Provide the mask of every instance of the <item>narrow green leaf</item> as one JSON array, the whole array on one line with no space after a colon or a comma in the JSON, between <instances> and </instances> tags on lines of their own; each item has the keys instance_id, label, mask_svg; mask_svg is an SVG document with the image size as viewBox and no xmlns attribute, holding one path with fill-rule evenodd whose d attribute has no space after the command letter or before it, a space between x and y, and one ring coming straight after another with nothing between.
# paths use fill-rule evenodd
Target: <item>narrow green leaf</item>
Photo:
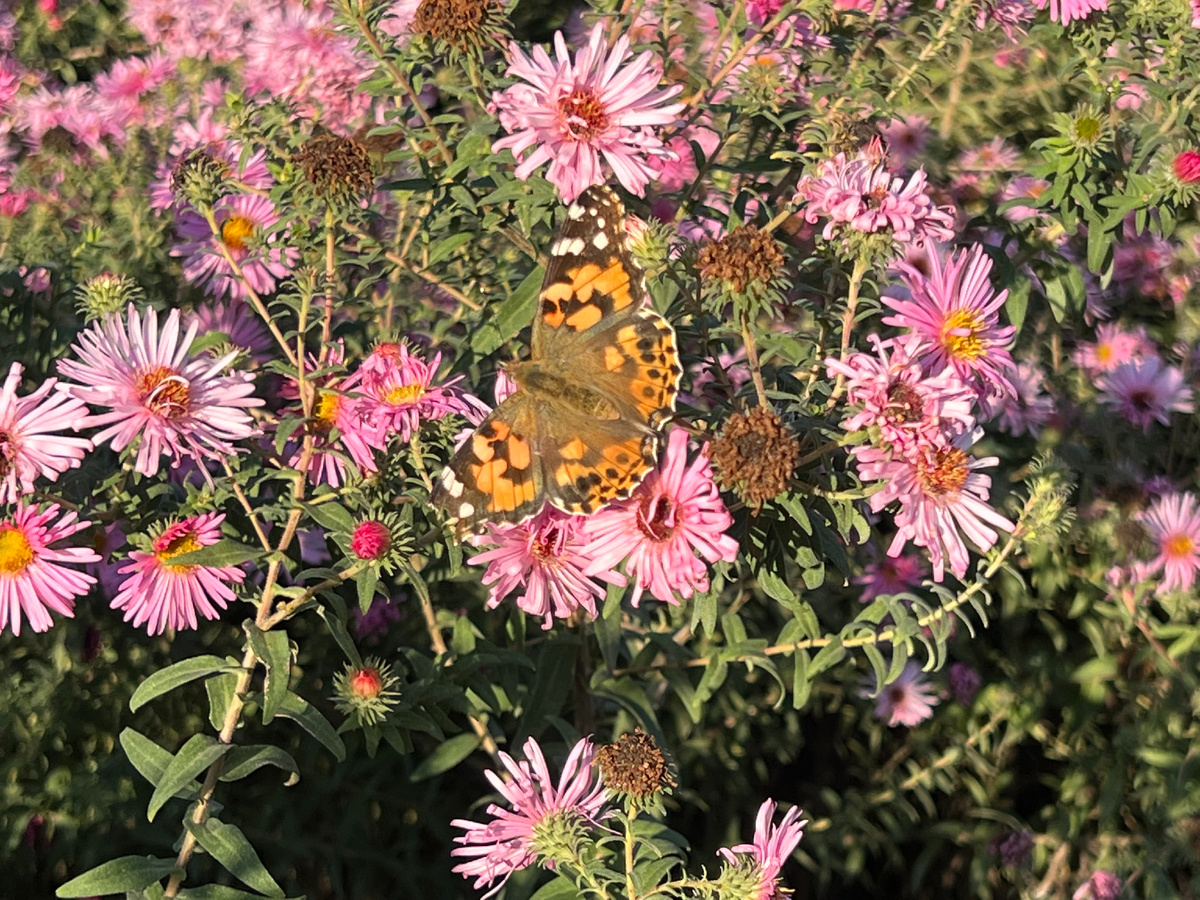
<instances>
[{"instance_id":1,"label":"narrow green leaf","mask_svg":"<svg viewBox=\"0 0 1200 900\"><path fill-rule=\"evenodd\" d=\"M582 896L578 887L570 880L560 875L554 881L542 886L529 900L578 900Z\"/></svg>"},{"instance_id":2,"label":"narrow green leaf","mask_svg":"<svg viewBox=\"0 0 1200 900\"><path fill-rule=\"evenodd\" d=\"M209 702L209 720L215 730L219 731L223 729L227 710L235 695L238 677L235 673L222 673L209 678L205 683L206 690Z\"/></svg>"},{"instance_id":3,"label":"narrow green leaf","mask_svg":"<svg viewBox=\"0 0 1200 900\"><path fill-rule=\"evenodd\" d=\"M209 818L205 823L197 824L185 819L184 825L202 847L228 871L248 886L271 898L282 898L286 895L263 865L255 850L237 826Z\"/></svg>"},{"instance_id":4,"label":"narrow green leaf","mask_svg":"<svg viewBox=\"0 0 1200 900\"><path fill-rule=\"evenodd\" d=\"M129 702L131 711L135 712L150 701L184 684L217 672L230 671L231 667L225 660L215 656L205 655L184 660L152 674L135 690Z\"/></svg>"},{"instance_id":5,"label":"narrow green leaf","mask_svg":"<svg viewBox=\"0 0 1200 900\"><path fill-rule=\"evenodd\" d=\"M126 728L121 733L119 739L130 761L138 771L150 784L157 786L165 769L171 760L171 754L153 741L131 728ZM175 796L182 798L194 795L200 788L199 782L193 781L184 786Z\"/></svg>"},{"instance_id":6,"label":"narrow green leaf","mask_svg":"<svg viewBox=\"0 0 1200 900\"><path fill-rule=\"evenodd\" d=\"M379 572L376 567L368 565L356 575L355 582L357 589L357 596L360 612L365 615L375 599L379 582Z\"/></svg>"},{"instance_id":7,"label":"narrow green leaf","mask_svg":"<svg viewBox=\"0 0 1200 900\"><path fill-rule=\"evenodd\" d=\"M201 565L217 567L237 566L259 556L260 552L251 547L229 539L222 539L216 543L172 557L171 565Z\"/></svg>"},{"instance_id":8,"label":"narrow green leaf","mask_svg":"<svg viewBox=\"0 0 1200 900\"><path fill-rule=\"evenodd\" d=\"M418 782L450 770L464 760L479 746L480 740L479 736L473 733L464 733L449 739L423 760L414 769L410 777L413 782Z\"/></svg>"},{"instance_id":9,"label":"narrow green leaf","mask_svg":"<svg viewBox=\"0 0 1200 900\"><path fill-rule=\"evenodd\" d=\"M151 822L163 805L200 773L231 749L231 745L220 742L208 735L193 735L174 756L166 766L151 798L148 809L148 818Z\"/></svg>"},{"instance_id":10,"label":"narrow green leaf","mask_svg":"<svg viewBox=\"0 0 1200 900\"><path fill-rule=\"evenodd\" d=\"M561 711L571 692L579 646L578 639L567 636L553 639L544 645L537 659L537 672L534 684L525 700L525 706L513 742L513 746L521 746L527 737L539 737L548 717L556 715Z\"/></svg>"},{"instance_id":11,"label":"narrow green leaf","mask_svg":"<svg viewBox=\"0 0 1200 900\"><path fill-rule=\"evenodd\" d=\"M68 882L57 889L56 896L60 898L83 898L129 891L139 891L169 875L176 868L174 859L163 859L145 856L125 856L102 864Z\"/></svg>"},{"instance_id":12,"label":"narrow green leaf","mask_svg":"<svg viewBox=\"0 0 1200 900\"><path fill-rule=\"evenodd\" d=\"M228 755L220 780L226 782L240 780L263 766L272 765L289 773L285 786L292 786L300 780L298 765L290 754L280 748L270 745L244 745L235 747Z\"/></svg>"},{"instance_id":13,"label":"narrow green leaf","mask_svg":"<svg viewBox=\"0 0 1200 900\"><path fill-rule=\"evenodd\" d=\"M342 621L334 611L327 607L321 606L316 609L317 614L325 623L335 641L351 663L357 667L362 667L362 660L359 652Z\"/></svg>"},{"instance_id":14,"label":"narrow green leaf","mask_svg":"<svg viewBox=\"0 0 1200 900\"><path fill-rule=\"evenodd\" d=\"M294 720L311 735L322 743L340 762L346 758L346 749L343 741L325 717L302 698L289 691L277 710L276 714Z\"/></svg>"},{"instance_id":15,"label":"narrow green leaf","mask_svg":"<svg viewBox=\"0 0 1200 900\"><path fill-rule=\"evenodd\" d=\"M810 676L809 656L806 650L798 650L794 656L794 666L792 690L793 694L792 704L794 709L799 710L805 706L811 694L812 680Z\"/></svg>"},{"instance_id":16,"label":"narrow green leaf","mask_svg":"<svg viewBox=\"0 0 1200 900\"><path fill-rule=\"evenodd\" d=\"M318 524L330 531L344 532L348 534L353 531L356 523L353 515L341 504L334 502L325 502L321 503L306 504L304 508Z\"/></svg>"},{"instance_id":17,"label":"narrow green leaf","mask_svg":"<svg viewBox=\"0 0 1200 900\"><path fill-rule=\"evenodd\" d=\"M521 282L511 295L499 304L494 319L477 327L471 339L472 349L481 356L489 355L514 338L522 328L532 320L536 307L536 300L544 275L544 267L538 266Z\"/></svg>"},{"instance_id":18,"label":"narrow green leaf","mask_svg":"<svg viewBox=\"0 0 1200 900\"><path fill-rule=\"evenodd\" d=\"M244 628L254 652L263 663L266 670L263 698L262 721L267 724L274 718L280 704L286 695L290 680L291 647L286 632L282 630L261 631L252 621L245 621Z\"/></svg>"}]
</instances>

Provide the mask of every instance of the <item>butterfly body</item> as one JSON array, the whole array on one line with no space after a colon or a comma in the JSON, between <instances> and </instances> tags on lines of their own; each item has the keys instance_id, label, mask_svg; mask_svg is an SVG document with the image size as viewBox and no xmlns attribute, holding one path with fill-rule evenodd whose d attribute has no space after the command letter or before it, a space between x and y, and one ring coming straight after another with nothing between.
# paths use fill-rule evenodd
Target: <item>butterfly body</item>
<instances>
[{"instance_id":1,"label":"butterfly body","mask_svg":"<svg viewBox=\"0 0 1200 900\"><path fill-rule=\"evenodd\" d=\"M497 406L456 454L436 484L431 500L469 528L487 521L523 521L549 504L569 514L588 515L609 502L627 497L657 460L662 425L673 409L681 372L671 324L644 305L644 275L628 250L622 203L607 187L592 187L573 203L558 237L550 247L550 261L532 326L530 359L506 368L518 389Z\"/></svg>"}]
</instances>

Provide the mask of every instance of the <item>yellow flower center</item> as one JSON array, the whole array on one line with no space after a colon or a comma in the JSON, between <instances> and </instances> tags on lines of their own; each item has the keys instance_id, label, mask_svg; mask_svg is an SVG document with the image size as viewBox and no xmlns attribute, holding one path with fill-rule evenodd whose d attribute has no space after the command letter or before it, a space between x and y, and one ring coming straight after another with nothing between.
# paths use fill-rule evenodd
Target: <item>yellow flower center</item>
<instances>
[{"instance_id":1,"label":"yellow flower center","mask_svg":"<svg viewBox=\"0 0 1200 900\"><path fill-rule=\"evenodd\" d=\"M985 349L980 334L986 327L976 314L968 310L958 310L950 315L941 326L941 344L950 356L958 360L971 361L984 355Z\"/></svg>"},{"instance_id":2,"label":"yellow flower center","mask_svg":"<svg viewBox=\"0 0 1200 900\"><path fill-rule=\"evenodd\" d=\"M169 419L178 419L186 416L190 408L190 386L188 381L169 367L159 366L151 370L138 372L135 384L140 400L150 411Z\"/></svg>"},{"instance_id":3,"label":"yellow flower center","mask_svg":"<svg viewBox=\"0 0 1200 900\"><path fill-rule=\"evenodd\" d=\"M314 428L321 432L327 432L334 427L340 406L341 395L332 392L324 391L319 393L313 419Z\"/></svg>"},{"instance_id":4,"label":"yellow flower center","mask_svg":"<svg viewBox=\"0 0 1200 900\"><path fill-rule=\"evenodd\" d=\"M396 406L414 402L422 397L425 392L424 386L418 383L407 385L399 385L389 388L384 397L387 403Z\"/></svg>"},{"instance_id":5,"label":"yellow flower center","mask_svg":"<svg viewBox=\"0 0 1200 900\"><path fill-rule=\"evenodd\" d=\"M254 223L241 215L234 215L224 222L221 229L221 239L228 247L239 251L245 249L245 241L253 235L255 230Z\"/></svg>"},{"instance_id":6,"label":"yellow flower center","mask_svg":"<svg viewBox=\"0 0 1200 900\"><path fill-rule=\"evenodd\" d=\"M155 555L166 567L174 571L185 571L195 567L188 565L169 565L168 561L183 554L200 549L202 545L197 541L195 532L188 530L164 543L156 542L155 547Z\"/></svg>"},{"instance_id":7,"label":"yellow flower center","mask_svg":"<svg viewBox=\"0 0 1200 900\"><path fill-rule=\"evenodd\" d=\"M34 554L31 546L22 532L10 525L6 524L0 527L0 573L11 576L19 575L34 561Z\"/></svg>"},{"instance_id":8,"label":"yellow flower center","mask_svg":"<svg viewBox=\"0 0 1200 900\"><path fill-rule=\"evenodd\" d=\"M1163 547L1165 555L1169 557L1178 558L1190 556L1195 552L1196 547L1195 543L1188 534L1180 534L1168 538L1164 543Z\"/></svg>"},{"instance_id":9,"label":"yellow flower center","mask_svg":"<svg viewBox=\"0 0 1200 900\"><path fill-rule=\"evenodd\" d=\"M607 129L609 122L602 102L595 94L581 89L577 89L559 101L559 113L568 137L574 140L590 141Z\"/></svg>"},{"instance_id":10,"label":"yellow flower center","mask_svg":"<svg viewBox=\"0 0 1200 900\"><path fill-rule=\"evenodd\" d=\"M1107 365L1113 357L1114 353L1112 345L1106 342L1100 342L1096 348L1096 355L1097 361L1103 365Z\"/></svg>"},{"instance_id":11,"label":"yellow flower center","mask_svg":"<svg viewBox=\"0 0 1200 900\"><path fill-rule=\"evenodd\" d=\"M936 497L956 497L966 484L969 474L968 458L965 452L956 448L950 448L934 451L931 461L928 457L918 463L918 478L926 494Z\"/></svg>"}]
</instances>

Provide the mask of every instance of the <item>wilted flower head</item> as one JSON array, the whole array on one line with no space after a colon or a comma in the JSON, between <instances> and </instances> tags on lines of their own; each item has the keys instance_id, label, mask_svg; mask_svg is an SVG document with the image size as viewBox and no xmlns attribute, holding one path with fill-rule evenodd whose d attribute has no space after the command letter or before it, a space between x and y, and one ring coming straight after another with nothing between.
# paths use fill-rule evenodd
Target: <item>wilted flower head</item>
<instances>
[{"instance_id":1,"label":"wilted flower head","mask_svg":"<svg viewBox=\"0 0 1200 900\"><path fill-rule=\"evenodd\" d=\"M665 757L651 736L640 729L622 735L614 744L602 746L597 752L596 763L606 788L616 794L626 795L635 806L645 806L646 802L675 784Z\"/></svg>"},{"instance_id":2,"label":"wilted flower head","mask_svg":"<svg viewBox=\"0 0 1200 900\"><path fill-rule=\"evenodd\" d=\"M590 738L584 738L575 745L564 765L561 777L555 786L540 745L531 737L524 745L526 760L518 762L502 751L498 754L510 778L506 781L490 770L484 774L512 809L490 804L486 810L492 821L481 823L458 819L450 823L466 832L454 840L463 846L452 850L452 856L468 858L452 870L468 878L475 877L474 888L491 887L486 897L498 892L514 871L526 868L553 849L553 844L587 822L594 822L600 817L605 804L604 787L593 771L595 751Z\"/></svg>"},{"instance_id":3,"label":"wilted flower head","mask_svg":"<svg viewBox=\"0 0 1200 900\"><path fill-rule=\"evenodd\" d=\"M732 413L722 427L719 435L710 445L710 455L717 480L723 487L736 491L743 500L757 510L766 502L786 491L800 455L800 445L796 438L782 423L778 415L768 407L756 406L748 414Z\"/></svg>"},{"instance_id":4,"label":"wilted flower head","mask_svg":"<svg viewBox=\"0 0 1200 900\"><path fill-rule=\"evenodd\" d=\"M559 188L565 202L570 202L588 186L606 183L601 166L602 156L625 187L640 197L655 174L647 159L672 155L651 128L672 123L683 104L667 102L683 88L678 85L659 90L661 67L649 50L630 61L628 36L621 36L610 50L604 46L604 25L596 24L586 45L573 59L560 32L555 33L556 62L538 45L530 58L516 43L511 44L509 75L522 80L502 92L494 92L490 108L509 135L493 143L493 152L509 148L521 162L514 174L525 180L543 163L550 162L546 177Z\"/></svg>"}]
</instances>

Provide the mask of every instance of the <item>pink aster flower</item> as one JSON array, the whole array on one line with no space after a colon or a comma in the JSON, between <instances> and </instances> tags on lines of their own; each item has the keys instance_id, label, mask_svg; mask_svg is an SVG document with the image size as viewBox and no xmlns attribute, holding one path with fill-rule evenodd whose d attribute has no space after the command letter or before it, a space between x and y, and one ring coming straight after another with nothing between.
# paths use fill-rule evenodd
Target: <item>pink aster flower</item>
<instances>
[{"instance_id":1,"label":"pink aster flower","mask_svg":"<svg viewBox=\"0 0 1200 900\"><path fill-rule=\"evenodd\" d=\"M919 587L928 573L928 564L924 559L912 554L901 554L894 557L885 556L866 565L862 574L855 576L851 582L862 587L860 602L868 603L880 596L893 595L907 592L915 587Z\"/></svg>"},{"instance_id":2,"label":"pink aster flower","mask_svg":"<svg viewBox=\"0 0 1200 900\"><path fill-rule=\"evenodd\" d=\"M582 535L583 520L547 506L537 516L518 524L488 525L485 533L470 538L476 546L493 547L468 559L470 565L488 565L481 583L490 586L488 608L494 608L511 592L524 590L516 600L518 607L530 615L542 617L544 629L550 629L555 619L567 619L582 607L594 619L597 615L597 601L605 599L606 589L594 579L621 587L627 580L610 565L595 566L594 546Z\"/></svg>"},{"instance_id":3,"label":"pink aster flower","mask_svg":"<svg viewBox=\"0 0 1200 900\"><path fill-rule=\"evenodd\" d=\"M99 555L89 548L73 547L54 549L51 545L89 526L90 522L77 520L76 512L67 512L56 520L61 509L56 503L39 512L36 506L27 506L19 500L12 515L0 521L0 632L10 625L14 635L20 634L23 613L33 631L44 632L53 624L48 609L72 618L75 598L86 594L97 581L93 576L67 567L63 563L82 564L100 561Z\"/></svg>"},{"instance_id":4,"label":"pink aster flower","mask_svg":"<svg viewBox=\"0 0 1200 900\"><path fill-rule=\"evenodd\" d=\"M856 448L854 455L862 481L883 481L884 487L869 498L872 511L879 512L894 501L901 506L894 518L898 531L887 553L896 557L910 540L928 550L936 582L942 582L947 561L951 571L961 579L966 572L970 558L963 538L964 533L980 551L987 552L998 540L997 529L1010 533L1015 525L987 504L992 480L977 470L997 465L997 457L974 459L966 453L982 433L982 428L947 439L927 443L904 457L893 456L875 447Z\"/></svg>"},{"instance_id":5,"label":"pink aster flower","mask_svg":"<svg viewBox=\"0 0 1200 900\"><path fill-rule=\"evenodd\" d=\"M1097 327L1095 343L1081 342L1073 355L1073 360L1091 376L1112 371L1123 364L1157 355L1157 350L1145 331L1144 326L1138 326L1130 331L1123 330L1118 323L1106 323Z\"/></svg>"},{"instance_id":6,"label":"pink aster flower","mask_svg":"<svg viewBox=\"0 0 1200 900\"><path fill-rule=\"evenodd\" d=\"M912 727L932 716L932 708L940 702L927 682L924 674L917 663L909 660L895 682L883 688L876 699L875 713L878 718L886 721L889 727L900 725ZM874 692L868 688L861 694L867 698Z\"/></svg>"},{"instance_id":7,"label":"pink aster flower","mask_svg":"<svg viewBox=\"0 0 1200 900\"><path fill-rule=\"evenodd\" d=\"M226 334L229 343L239 348L255 363L261 364L270 360L275 346L274 341L257 312L245 301L235 299L226 301L211 301L197 305L185 318L188 325L193 321L198 322L198 333L204 335L216 332Z\"/></svg>"},{"instance_id":8,"label":"pink aster flower","mask_svg":"<svg viewBox=\"0 0 1200 900\"><path fill-rule=\"evenodd\" d=\"M1036 437L1045 423L1054 415L1055 407L1053 399L1044 392L1045 375L1038 367L1023 361L1017 365L1010 378L1015 393L1002 402L998 424L1000 429L1015 436L1027 434Z\"/></svg>"},{"instance_id":9,"label":"pink aster flower","mask_svg":"<svg viewBox=\"0 0 1200 900\"><path fill-rule=\"evenodd\" d=\"M287 277L298 254L294 248L280 246L280 234L274 229L280 220L273 203L265 196L238 194L221 198L212 208L220 236L215 235L204 217L189 209L180 213L175 227L183 240L171 250L171 255L185 257L183 272L188 281L201 285L213 296L244 300L250 296L250 289L261 295L274 293L278 281ZM240 278L225 255L226 251L242 270Z\"/></svg>"},{"instance_id":10,"label":"pink aster flower","mask_svg":"<svg viewBox=\"0 0 1200 900\"><path fill-rule=\"evenodd\" d=\"M810 225L827 218L822 235L827 241L842 238L848 230L863 234L888 233L897 244L923 244L929 240L947 241L953 237L954 212L950 207L938 207L928 195L924 169L918 169L907 181L892 174L886 167L881 147L874 144L849 161L842 153L820 162L815 173L801 177L792 202L805 205L804 218Z\"/></svg>"},{"instance_id":11,"label":"pink aster flower","mask_svg":"<svg viewBox=\"0 0 1200 900\"><path fill-rule=\"evenodd\" d=\"M543 163L550 162L546 177L559 188L565 202L570 202L588 186L607 182L600 163L602 156L623 186L640 197L656 173L648 158L673 156L651 128L672 123L684 104L667 102L683 89L678 85L658 90L662 67L649 50L630 61L628 36L622 36L611 49L604 47L604 25L597 23L586 46L572 59L561 32L555 32L556 62L538 45L529 58L514 41L510 46L509 75L523 80L494 95L489 108L509 134L492 144L494 153L509 148L520 162L514 174L524 181ZM521 159L531 147L533 152Z\"/></svg>"},{"instance_id":12,"label":"pink aster flower","mask_svg":"<svg viewBox=\"0 0 1200 900\"><path fill-rule=\"evenodd\" d=\"M1176 367L1165 364L1156 356L1121 364L1109 373L1097 379L1096 383L1101 391L1101 401L1117 410L1126 420L1148 432L1155 419L1163 425L1170 425L1170 413L1174 411L1189 413L1193 411L1192 390L1183 383L1183 376Z\"/></svg>"},{"instance_id":13,"label":"pink aster flower","mask_svg":"<svg viewBox=\"0 0 1200 900\"><path fill-rule=\"evenodd\" d=\"M1092 12L1107 10L1107 0L1033 0L1035 6L1040 10L1049 5L1050 11L1050 19L1065 26L1074 20L1081 20L1089 16Z\"/></svg>"},{"instance_id":14,"label":"pink aster flower","mask_svg":"<svg viewBox=\"0 0 1200 900\"><path fill-rule=\"evenodd\" d=\"M131 24L142 32L150 44L159 46L169 58L178 59L182 57L207 58L216 63L229 62L240 57L244 52L246 35L254 14L250 6L241 0L198 0L182 4L174 0L130 0L126 14Z\"/></svg>"},{"instance_id":15,"label":"pink aster flower","mask_svg":"<svg viewBox=\"0 0 1200 900\"><path fill-rule=\"evenodd\" d=\"M1097 870L1072 894L1072 900L1116 900L1124 886L1124 881L1113 873L1102 870Z\"/></svg>"},{"instance_id":16,"label":"pink aster flower","mask_svg":"<svg viewBox=\"0 0 1200 900\"><path fill-rule=\"evenodd\" d=\"M1016 328L999 326L999 311L1007 297L1007 291L995 292L989 278L993 263L978 243L958 254L951 253L944 263L935 251L929 275L903 263L898 264L904 282L912 296L911 301L884 295L880 300L897 314L883 319L883 323L910 330L922 338L926 372L935 373L949 367L974 388L983 413L990 416L1001 402L1016 391L1009 378L1015 366L1008 348L1013 340Z\"/></svg>"},{"instance_id":17,"label":"pink aster flower","mask_svg":"<svg viewBox=\"0 0 1200 900\"><path fill-rule=\"evenodd\" d=\"M905 118L894 118L879 129L885 143L889 160L894 161L899 168L909 170L910 166L924 154L931 134L928 117L909 113Z\"/></svg>"},{"instance_id":18,"label":"pink aster flower","mask_svg":"<svg viewBox=\"0 0 1200 900\"><path fill-rule=\"evenodd\" d=\"M664 458L657 469L651 472L628 500L612 503L584 521L583 532L590 539L594 559L586 574L607 571L624 559L626 573L635 581L631 601L636 608L645 590L660 601L678 604L677 594L685 599L708 588L707 564L735 559L738 547L737 541L725 533L733 522L716 488L706 450L702 452L688 465L688 434L679 428L670 433Z\"/></svg>"},{"instance_id":19,"label":"pink aster flower","mask_svg":"<svg viewBox=\"0 0 1200 900\"><path fill-rule=\"evenodd\" d=\"M773 823L776 808L775 802L769 798L761 804L757 816L753 843L736 845L731 848L721 848L718 852L731 866L743 863L738 854L750 856L749 864L755 868L758 878L756 900L774 900L789 893L779 889L779 875L785 861L789 858L801 839L807 821L800 818L801 812L798 807L794 807L786 813L778 826Z\"/></svg>"},{"instance_id":20,"label":"pink aster flower","mask_svg":"<svg viewBox=\"0 0 1200 900\"><path fill-rule=\"evenodd\" d=\"M197 613L208 619L215 619L235 596L229 585L242 583L245 574L238 568L172 563L174 557L217 543L221 538L220 526L225 515L207 512L169 525L152 542L152 552L130 551L131 563L119 570L123 574L132 573L123 583L111 606L125 611L124 620L139 628L145 623L149 634L154 635L169 629L196 629L198 625Z\"/></svg>"},{"instance_id":21,"label":"pink aster flower","mask_svg":"<svg viewBox=\"0 0 1200 900\"><path fill-rule=\"evenodd\" d=\"M490 769L484 773L512 809L489 803L486 813L493 818L485 824L457 818L451 824L466 831L454 841L465 846L452 850L452 855L468 859L452 869L467 878L475 878L474 888L491 887L485 898L497 893L513 873L534 863L539 856L538 832L571 828L581 821L594 822L600 817L605 805L604 787L593 771L595 751L590 738L584 738L575 745L565 763L556 787L540 747L531 737L523 746L526 760L518 762L502 750L498 755L509 776L506 781Z\"/></svg>"},{"instance_id":22,"label":"pink aster flower","mask_svg":"<svg viewBox=\"0 0 1200 900\"><path fill-rule=\"evenodd\" d=\"M124 319L117 313L83 331L73 349L79 361L63 360L58 363L60 373L79 382L63 388L77 400L111 409L88 420L90 425L109 426L93 437L97 445L111 439L112 449L120 451L140 436L135 470L146 476L156 474L161 456L170 455L176 464L185 456L200 462L236 452L233 443L258 433L246 409L264 403L251 395L255 387L247 374L222 374L235 353L215 360L206 356L187 358L196 330L195 321L181 337L179 309L171 311L160 334L156 310L150 308L143 317L131 303Z\"/></svg>"},{"instance_id":23,"label":"pink aster flower","mask_svg":"<svg viewBox=\"0 0 1200 900\"><path fill-rule=\"evenodd\" d=\"M1188 493L1169 493L1156 500L1139 518L1149 537L1157 545L1158 555L1148 563L1137 565L1136 580L1143 580L1162 572L1162 578L1156 588L1156 593L1161 594L1179 590L1190 590L1200 569L1200 511L1195 495Z\"/></svg>"},{"instance_id":24,"label":"pink aster flower","mask_svg":"<svg viewBox=\"0 0 1200 900\"><path fill-rule=\"evenodd\" d=\"M853 352L844 360L826 359L826 368L831 376L846 377L846 403L858 410L843 418L841 425L847 432L877 427L881 439L898 452L902 453L946 431L968 430L974 426L973 408L975 395L951 367L934 376L926 375L917 353L922 349L921 338L914 336L883 342L875 335L870 335L876 353Z\"/></svg>"},{"instance_id":25,"label":"pink aster flower","mask_svg":"<svg viewBox=\"0 0 1200 900\"><path fill-rule=\"evenodd\" d=\"M87 409L82 401L72 398L60 387L56 391L57 379L49 378L31 394L18 399L16 391L22 381L23 365L13 361L0 394L0 503L9 503L34 490L34 481L39 475L55 482L62 472L79 466L87 451L92 450L92 442L84 438L67 436L57 433L70 429L75 431L89 423Z\"/></svg>"},{"instance_id":26,"label":"pink aster flower","mask_svg":"<svg viewBox=\"0 0 1200 900\"><path fill-rule=\"evenodd\" d=\"M462 415L475 425L479 424L490 410L482 401L455 388L462 376L457 376L439 385L433 384L441 361L441 353L435 354L429 362L412 353L405 343L382 343L375 348L348 383L363 395L363 412L379 427L390 433L398 434L401 441L408 442L423 421L436 420L452 414Z\"/></svg>"}]
</instances>

